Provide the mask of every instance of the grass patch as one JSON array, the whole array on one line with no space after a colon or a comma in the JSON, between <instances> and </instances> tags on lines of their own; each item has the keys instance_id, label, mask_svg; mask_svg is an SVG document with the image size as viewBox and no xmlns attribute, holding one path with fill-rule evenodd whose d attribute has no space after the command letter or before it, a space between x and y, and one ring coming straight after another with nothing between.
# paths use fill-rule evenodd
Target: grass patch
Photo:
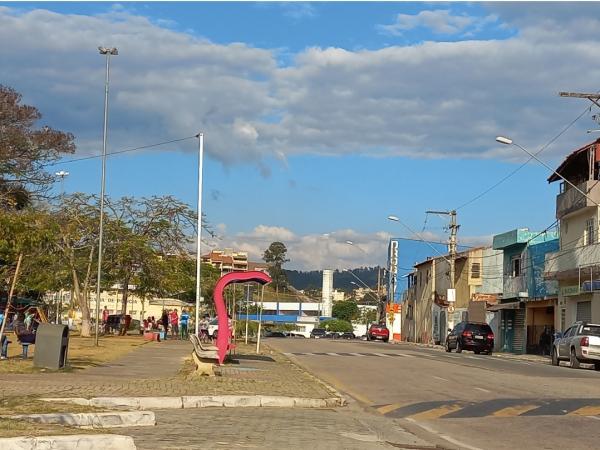
<instances>
[{"instance_id":1,"label":"grass patch","mask_svg":"<svg viewBox=\"0 0 600 450\"><path fill-rule=\"evenodd\" d=\"M119 358L130 352L139 346L148 343L142 336L109 336L101 337L99 341L99 346L95 346L94 338L86 338L79 336L71 336L69 340L68 357L68 366L64 371L76 370L101 365ZM35 345L29 346L29 358L26 360L21 359L21 345L19 345L14 334L8 334L8 338L13 342L9 345L9 359L0 361L0 374L5 373L28 373L46 371L45 369L38 369L33 367L33 358L35 351Z\"/></svg>"},{"instance_id":2,"label":"grass patch","mask_svg":"<svg viewBox=\"0 0 600 450\"><path fill-rule=\"evenodd\" d=\"M35 397L30 396L26 397L9 397L0 399L0 415L37 414L60 413L72 413L95 412L105 411L105 409L79 405L68 403L54 402L54 403L43 401Z\"/></svg>"}]
</instances>

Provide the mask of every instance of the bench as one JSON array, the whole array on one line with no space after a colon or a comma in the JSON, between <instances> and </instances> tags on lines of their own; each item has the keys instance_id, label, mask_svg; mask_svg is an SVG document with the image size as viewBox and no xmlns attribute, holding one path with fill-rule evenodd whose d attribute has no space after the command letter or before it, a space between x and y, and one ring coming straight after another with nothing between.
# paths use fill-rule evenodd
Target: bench
<instances>
[{"instance_id":1,"label":"bench","mask_svg":"<svg viewBox=\"0 0 600 450\"><path fill-rule=\"evenodd\" d=\"M214 366L216 361L218 361L218 356L217 347L211 345L209 346L203 345L195 334L190 334L189 339L195 349L192 353L192 358L196 366L196 374L201 375L205 374L210 376L214 376Z\"/></svg>"}]
</instances>

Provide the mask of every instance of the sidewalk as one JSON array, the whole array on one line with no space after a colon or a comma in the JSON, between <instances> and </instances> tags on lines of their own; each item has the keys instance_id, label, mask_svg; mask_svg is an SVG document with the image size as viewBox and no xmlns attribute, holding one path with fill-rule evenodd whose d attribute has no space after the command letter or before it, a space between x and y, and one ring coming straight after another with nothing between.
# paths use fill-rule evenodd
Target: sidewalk
<instances>
[{"instance_id":1,"label":"sidewalk","mask_svg":"<svg viewBox=\"0 0 600 450\"><path fill-rule=\"evenodd\" d=\"M153 342L139 347L115 361L76 372L48 372L21 374L0 374L0 398L31 396L58 397L149 396L215 395L220 394L259 395L281 395L312 398L328 398L333 395L330 391L304 371L279 354L267 354L265 350L261 355L254 355L252 347L238 344L234 364L227 364L218 370L221 376L211 377L191 376L193 365L190 356L193 346L187 341L166 341L159 343Z\"/></svg>"}]
</instances>

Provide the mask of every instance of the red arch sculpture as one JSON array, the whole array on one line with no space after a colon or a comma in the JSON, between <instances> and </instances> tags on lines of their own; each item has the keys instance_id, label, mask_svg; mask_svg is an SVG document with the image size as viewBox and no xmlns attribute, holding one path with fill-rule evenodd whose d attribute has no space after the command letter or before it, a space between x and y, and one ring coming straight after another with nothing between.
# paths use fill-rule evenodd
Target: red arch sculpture
<instances>
[{"instance_id":1,"label":"red arch sculpture","mask_svg":"<svg viewBox=\"0 0 600 450\"><path fill-rule=\"evenodd\" d=\"M256 271L249 271L247 272L231 272L222 276L216 284L214 291L214 298L217 315L218 327L217 345L218 363L222 364L230 347L231 331L228 322L228 315L223 296L224 289L230 284L235 283L252 282L256 282L262 285L266 285L272 281L271 277L264 272Z\"/></svg>"}]
</instances>

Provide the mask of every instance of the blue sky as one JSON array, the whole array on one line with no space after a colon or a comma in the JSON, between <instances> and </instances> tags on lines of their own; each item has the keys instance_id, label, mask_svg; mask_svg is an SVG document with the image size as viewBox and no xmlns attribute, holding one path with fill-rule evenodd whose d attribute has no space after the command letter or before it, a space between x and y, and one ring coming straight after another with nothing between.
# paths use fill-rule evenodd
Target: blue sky
<instances>
[{"instance_id":1,"label":"blue sky","mask_svg":"<svg viewBox=\"0 0 600 450\"><path fill-rule=\"evenodd\" d=\"M383 264L389 236L412 237L415 231L432 240L446 240L445 221L434 215L425 220L425 210L459 208L523 163L522 151L494 143L496 135L508 135L533 152L554 137L589 105L555 95L560 90L596 91L600 65L596 58L598 14L598 5L418 3L29 3L0 3L0 39L11 44L1 49L0 81L22 92L24 100L41 108L43 122L76 134L80 157L100 152L104 63L95 50L97 45L118 45L120 54L112 62L109 151L205 133L204 212L222 238L211 245L244 248L256 260L272 240L282 240L290 248L290 268L314 269ZM557 186L547 184L548 170L534 161L477 201L458 210L459 242L469 245L489 243L491 235L521 226L540 230L553 223ZM109 158L106 191L111 196L174 195L195 206L196 200L196 140ZM593 139L584 131L596 127L589 111L540 155L552 166L578 146ZM100 160L94 159L55 166L71 172L64 185L67 191L99 192ZM389 214L399 215L412 231L385 219ZM359 250L344 244L349 239L361 246Z\"/></svg>"}]
</instances>

